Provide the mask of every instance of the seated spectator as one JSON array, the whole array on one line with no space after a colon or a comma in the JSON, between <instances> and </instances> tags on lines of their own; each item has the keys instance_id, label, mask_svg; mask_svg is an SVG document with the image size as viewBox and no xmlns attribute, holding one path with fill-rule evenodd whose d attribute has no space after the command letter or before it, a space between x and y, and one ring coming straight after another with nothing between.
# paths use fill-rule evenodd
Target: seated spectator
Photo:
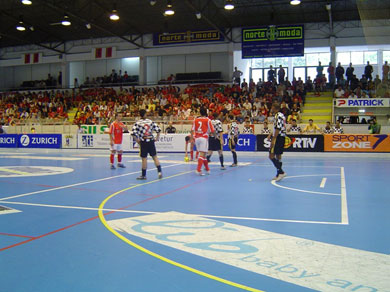
<instances>
[{"instance_id":1,"label":"seated spectator","mask_svg":"<svg viewBox=\"0 0 390 292\"><path fill-rule=\"evenodd\" d=\"M7 134L4 128L3 129L3 125L4 124L0 123L0 134Z\"/></svg>"},{"instance_id":2,"label":"seated spectator","mask_svg":"<svg viewBox=\"0 0 390 292\"><path fill-rule=\"evenodd\" d=\"M338 121L337 119L336 123L333 128L333 133L336 134L343 134L344 132L343 128L341 127L339 119Z\"/></svg>"},{"instance_id":3,"label":"seated spectator","mask_svg":"<svg viewBox=\"0 0 390 292\"><path fill-rule=\"evenodd\" d=\"M271 132L269 128L268 127L268 122L266 121L264 121L263 126L263 130L262 128L261 134L270 134Z\"/></svg>"},{"instance_id":4,"label":"seated spectator","mask_svg":"<svg viewBox=\"0 0 390 292\"><path fill-rule=\"evenodd\" d=\"M251 125L249 120L246 120L244 124L243 132L241 133L246 134L251 134L255 133L253 131L253 125Z\"/></svg>"},{"instance_id":5,"label":"seated spectator","mask_svg":"<svg viewBox=\"0 0 390 292\"><path fill-rule=\"evenodd\" d=\"M343 98L345 93L345 92L340 84L334 92L333 97L336 98Z\"/></svg>"},{"instance_id":6,"label":"seated spectator","mask_svg":"<svg viewBox=\"0 0 390 292\"><path fill-rule=\"evenodd\" d=\"M378 124L376 117L371 117L373 118L369 121L369 125L368 129L370 134L380 134L381 128L381 126L382 125Z\"/></svg>"},{"instance_id":7,"label":"seated spectator","mask_svg":"<svg viewBox=\"0 0 390 292\"><path fill-rule=\"evenodd\" d=\"M287 119L287 123L291 124L292 121L295 120L300 122L301 119L299 113L295 110L293 110L290 115L289 115Z\"/></svg>"},{"instance_id":8,"label":"seated spectator","mask_svg":"<svg viewBox=\"0 0 390 292\"><path fill-rule=\"evenodd\" d=\"M314 124L312 119L309 119L309 124L305 126L305 127L302 132L303 133L311 134L322 133L321 129L315 124L315 122Z\"/></svg>"},{"instance_id":9,"label":"seated spectator","mask_svg":"<svg viewBox=\"0 0 390 292\"><path fill-rule=\"evenodd\" d=\"M328 120L326 123L326 125L323 131L324 134L333 134L333 130L331 126L331 124Z\"/></svg>"},{"instance_id":10,"label":"seated spectator","mask_svg":"<svg viewBox=\"0 0 390 292\"><path fill-rule=\"evenodd\" d=\"M172 134L176 133L176 128L174 127L172 122L169 122L169 126L165 129L165 133L168 134Z\"/></svg>"},{"instance_id":11,"label":"seated spectator","mask_svg":"<svg viewBox=\"0 0 390 292\"><path fill-rule=\"evenodd\" d=\"M301 134L302 132L301 127L297 125L297 121L296 119L292 119L291 121L291 125L287 130L288 133L293 134Z\"/></svg>"}]
</instances>

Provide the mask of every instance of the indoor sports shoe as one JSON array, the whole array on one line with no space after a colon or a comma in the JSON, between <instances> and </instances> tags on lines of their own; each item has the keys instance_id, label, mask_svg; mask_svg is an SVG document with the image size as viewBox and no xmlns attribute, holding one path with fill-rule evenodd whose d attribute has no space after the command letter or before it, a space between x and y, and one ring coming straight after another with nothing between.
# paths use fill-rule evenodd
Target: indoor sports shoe
<instances>
[{"instance_id":1,"label":"indoor sports shoe","mask_svg":"<svg viewBox=\"0 0 390 292\"><path fill-rule=\"evenodd\" d=\"M236 167L238 165L234 163L231 165L229 166L231 167Z\"/></svg>"},{"instance_id":2,"label":"indoor sports shoe","mask_svg":"<svg viewBox=\"0 0 390 292\"><path fill-rule=\"evenodd\" d=\"M207 175L210 175L210 170L209 170L205 172Z\"/></svg>"},{"instance_id":3,"label":"indoor sports shoe","mask_svg":"<svg viewBox=\"0 0 390 292\"><path fill-rule=\"evenodd\" d=\"M161 172L158 172L158 178L161 179L162 179L163 176Z\"/></svg>"},{"instance_id":4,"label":"indoor sports shoe","mask_svg":"<svg viewBox=\"0 0 390 292\"><path fill-rule=\"evenodd\" d=\"M142 176L142 175L138 177L137 176L137 180L146 180L146 176Z\"/></svg>"},{"instance_id":5,"label":"indoor sports shoe","mask_svg":"<svg viewBox=\"0 0 390 292\"><path fill-rule=\"evenodd\" d=\"M219 169L224 170L226 169L225 166L220 166L222 167Z\"/></svg>"},{"instance_id":6,"label":"indoor sports shoe","mask_svg":"<svg viewBox=\"0 0 390 292\"><path fill-rule=\"evenodd\" d=\"M120 163L119 164L118 162L117 167L122 168L126 168L126 166L124 164Z\"/></svg>"},{"instance_id":7,"label":"indoor sports shoe","mask_svg":"<svg viewBox=\"0 0 390 292\"><path fill-rule=\"evenodd\" d=\"M197 171L196 169L195 173L200 176L204 176L204 175L201 171Z\"/></svg>"},{"instance_id":8,"label":"indoor sports shoe","mask_svg":"<svg viewBox=\"0 0 390 292\"><path fill-rule=\"evenodd\" d=\"M279 174L275 180L276 181L281 181L285 176L286 178L286 173L282 173L284 174Z\"/></svg>"},{"instance_id":9,"label":"indoor sports shoe","mask_svg":"<svg viewBox=\"0 0 390 292\"><path fill-rule=\"evenodd\" d=\"M116 169L116 167L112 164L110 167L110 169Z\"/></svg>"}]
</instances>

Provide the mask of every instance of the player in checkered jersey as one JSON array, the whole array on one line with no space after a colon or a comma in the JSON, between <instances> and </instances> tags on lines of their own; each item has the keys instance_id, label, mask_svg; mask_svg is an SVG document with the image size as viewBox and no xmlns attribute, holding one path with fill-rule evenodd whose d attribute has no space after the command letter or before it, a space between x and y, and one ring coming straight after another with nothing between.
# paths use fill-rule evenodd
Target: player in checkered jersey
<instances>
[{"instance_id":1,"label":"player in checkered jersey","mask_svg":"<svg viewBox=\"0 0 390 292\"><path fill-rule=\"evenodd\" d=\"M236 146L238 141L238 138L239 134L240 134L238 125L234 116L230 115L232 116L229 117L231 121L232 121L229 127L228 135L229 143L229 147L232 153L233 157L233 165L232 163L231 167L236 167L238 163L237 162Z\"/></svg>"},{"instance_id":2,"label":"player in checkered jersey","mask_svg":"<svg viewBox=\"0 0 390 292\"><path fill-rule=\"evenodd\" d=\"M142 161L142 174L136 179L141 180L146 180L147 160L148 153L153 159L158 172L158 178L161 179L162 177L162 172L160 163L158 159L154 140L153 132L157 132L156 140L159 140L161 130L159 126L154 122L149 119L145 119L146 111L147 110L141 109L140 112L141 119L135 123L132 129L132 135L140 147L140 154Z\"/></svg>"},{"instance_id":3,"label":"player in checkered jersey","mask_svg":"<svg viewBox=\"0 0 390 292\"><path fill-rule=\"evenodd\" d=\"M302 131L300 126L297 125L297 123L296 119L292 119L291 121L291 125L287 131L288 133L295 134L301 134Z\"/></svg>"},{"instance_id":4,"label":"player in checkered jersey","mask_svg":"<svg viewBox=\"0 0 390 292\"><path fill-rule=\"evenodd\" d=\"M221 121L217 119L218 114L214 112L213 117L212 124L214 127L215 131L215 135L209 137L209 144L207 157L207 161L210 162L210 158L213 152L214 151L218 151L221 168L221 170L225 170L224 164L223 149L223 132L222 123Z\"/></svg>"},{"instance_id":5,"label":"player in checkered jersey","mask_svg":"<svg viewBox=\"0 0 390 292\"><path fill-rule=\"evenodd\" d=\"M271 180L279 181L283 179L286 175L282 168L282 163L281 161L285 143L286 131L286 119L284 115L280 111L280 106L278 103L274 103L271 108L271 114L275 115L274 129L273 134L269 134L268 138L271 142L269 153L269 157L272 162L277 170L277 175Z\"/></svg>"}]
</instances>

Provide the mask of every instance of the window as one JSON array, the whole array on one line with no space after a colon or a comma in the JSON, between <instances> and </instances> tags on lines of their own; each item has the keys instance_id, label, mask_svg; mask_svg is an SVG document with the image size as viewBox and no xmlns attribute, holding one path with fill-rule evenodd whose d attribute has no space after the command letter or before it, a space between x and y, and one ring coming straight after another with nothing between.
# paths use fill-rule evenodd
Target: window
<instances>
[{"instance_id":1,"label":"window","mask_svg":"<svg viewBox=\"0 0 390 292\"><path fill-rule=\"evenodd\" d=\"M275 66L275 58L265 58L264 61L264 68L268 68L272 65L274 68Z\"/></svg>"},{"instance_id":2,"label":"window","mask_svg":"<svg viewBox=\"0 0 390 292\"><path fill-rule=\"evenodd\" d=\"M389 61L387 62L390 63L390 51L383 51L383 64L385 61Z\"/></svg>"},{"instance_id":3,"label":"window","mask_svg":"<svg viewBox=\"0 0 390 292\"><path fill-rule=\"evenodd\" d=\"M255 68L263 68L263 59L259 58L255 58L257 59L252 59L252 66L250 67Z\"/></svg>"},{"instance_id":4,"label":"window","mask_svg":"<svg viewBox=\"0 0 390 292\"><path fill-rule=\"evenodd\" d=\"M281 65L283 66L281 67L288 67L288 57L283 57L281 58L276 58L275 60L275 64L278 68L280 64Z\"/></svg>"},{"instance_id":5,"label":"window","mask_svg":"<svg viewBox=\"0 0 390 292\"><path fill-rule=\"evenodd\" d=\"M317 66L318 64L318 54L305 54L306 58L306 65L309 66Z\"/></svg>"},{"instance_id":6,"label":"window","mask_svg":"<svg viewBox=\"0 0 390 292\"><path fill-rule=\"evenodd\" d=\"M322 65L328 65L330 62L330 53L319 53L319 61L321 61Z\"/></svg>"},{"instance_id":7,"label":"window","mask_svg":"<svg viewBox=\"0 0 390 292\"><path fill-rule=\"evenodd\" d=\"M304 66L306 65L306 61L304 56L300 57L295 57L291 58L293 59L293 64L294 68L296 66Z\"/></svg>"},{"instance_id":8,"label":"window","mask_svg":"<svg viewBox=\"0 0 390 292\"><path fill-rule=\"evenodd\" d=\"M352 61L350 61L350 52L339 52L341 53L337 53L337 63L341 63L343 65L350 65L348 64Z\"/></svg>"},{"instance_id":9,"label":"window","mask_svg":"<svg viewBox=\"0 0 390 292\"><path fill-rule=\"evenodd\" d=\"M351 52L351 61L353 65L360 65L364 64L363 52Z\"/></svg>"},{"instance_id":10,"label":"window","mask_svg":"<svg viewBox=\"0 0 390 292\"><path fill-rule=\"evenodd\" d=\"M370 63L371 64L376 64L378 63L377 58L377 51L368 51L364 52L364 64L368 63L366 62L369 61Z\"/></svg>"}]
</instances>

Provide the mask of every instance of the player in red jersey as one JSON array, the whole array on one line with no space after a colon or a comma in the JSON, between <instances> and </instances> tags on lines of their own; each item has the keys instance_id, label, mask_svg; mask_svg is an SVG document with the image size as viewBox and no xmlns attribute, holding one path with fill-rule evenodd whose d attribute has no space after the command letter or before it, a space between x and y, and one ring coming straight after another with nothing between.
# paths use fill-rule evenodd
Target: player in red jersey
<instances>
[{"instance_id":1,"label":"player in red jersey","mask_svg":"<svg viewBox=\"0 0 390 292\"><path fill-rule=\"evenodd\" d=\"M128 130L126 125L124 125L121 121L122 117L122 113L117 113L115 116L115 120L110 126L108 133L110 137L110 147L111 153L110 157L111 169L115 169L114 162L114 157L116 152L117 152L117 156L118 162L117 166L121 168L125 168L125 167L122 163L122 159L123 147L122 149L123 132L124 130Z\"/></svg>"},{"instance_id":2,"label":"player in red jersey","mask_svg":"<svg viewBox=\"0 0 390 292\"><path fill-rule=\"evenodd\" d=\"M189 161L188 156L188 151L187 149L189 144L190 146L190 157L191 157L190 161L193 161L194 159L194 149L195 141L193 137L191 137L191 134L185 137L185 161ZM196 149L196 159L198 159L199 153Z\"/></svg>"},{"instance_id":3,"label":"player in red jersey","mask_svg":"<svg viewBox=\"0 0 390 292\"><path fill-rule=\"evenodd\" d=\"M196 148L200 153L198 159L198 165L196 173L200 175L203 175L201 171L202 165L204 165L208 175L210 172L206 155L208 151L208 141L209 135L214 133L215 131L211 121L207 116L207 111L205 108L201 108L200 111L201 116L194 120L191 133L191 137L195 137L195 142Z\"/></svg>"}]
</instances>

